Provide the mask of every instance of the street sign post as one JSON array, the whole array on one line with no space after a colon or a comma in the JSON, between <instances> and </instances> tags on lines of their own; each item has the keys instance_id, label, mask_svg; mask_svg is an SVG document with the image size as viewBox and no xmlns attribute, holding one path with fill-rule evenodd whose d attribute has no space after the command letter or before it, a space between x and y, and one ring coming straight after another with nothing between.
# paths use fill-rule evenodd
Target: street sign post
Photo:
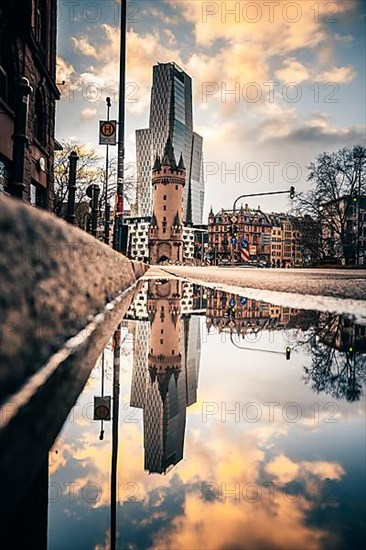
<instances>
[{"instance_id":1,"label":"street sign post","mask_svg":"<svg viewBox=\"0 0 366 550\"><path fill-rule=\"evenodd\" d=\"M116 138L117 120L105 120L103 121L99 121L99 145L116 145Z\"/></svg>"},{"instance_id":2,"label":"street sign post","mask_svg":"<svg viewBox=\"0 0 366 550\"><path fill-rule=\"evenodd\" d=\"M111 396L104 397L100 397L94 396L94 420L100 420L107 421L111 420Z\"/></svg>"}]
</instances>

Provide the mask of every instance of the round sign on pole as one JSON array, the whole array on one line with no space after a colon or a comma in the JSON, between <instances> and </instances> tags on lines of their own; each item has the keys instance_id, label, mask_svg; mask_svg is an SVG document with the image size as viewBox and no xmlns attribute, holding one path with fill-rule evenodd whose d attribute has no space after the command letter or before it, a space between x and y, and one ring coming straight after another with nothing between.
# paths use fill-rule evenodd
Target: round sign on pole
<instances>
[{"instance_id":1,"label":"round sign on pole","mask_svg":"<svg viewBox=\"0 0 366 550\"><path fill-rule=\"evenodd\" d=\"M230 307L234 307L236 303L235 299L233 298L232 298L229 303Z\"/></svg>"},{"instance_id":2,"label":"round sign on pole","mask_svg":"<svg viewBox=\"0 0 366 550\"><path fill-rule=\"evenodd\" d=\"M109 121L99 121L99 144L103 145L116 145L116 129L117 123L114 119Z\"/></svg>"},{"instance_id":3,"label":"round sign on pole","mask_svg":"<svg viewBox=\"0 0 366 550\"><path fill-rule=\"evenodd\" d=\"M240 304L242 305L246 305L247 301L248 300L244 297L241 297L240 300Z\"/></svg>"},{"instance_id":4,"label":"round sign on pole","mask_svg":"<svg viewBox=\"0 0 366 550\"><path fill-rule=\"evenodd\" d=\"M249 244L249 242L245 239L244 238L241 242L242 249L243 248L248 248Z\"/></svg>"}]
</instances>

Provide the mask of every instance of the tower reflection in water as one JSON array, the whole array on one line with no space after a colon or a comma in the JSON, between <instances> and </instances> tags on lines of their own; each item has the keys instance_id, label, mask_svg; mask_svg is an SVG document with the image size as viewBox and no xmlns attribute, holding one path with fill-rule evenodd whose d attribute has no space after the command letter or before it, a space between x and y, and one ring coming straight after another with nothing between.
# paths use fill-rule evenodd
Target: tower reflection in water
<instances>
[{"instance_id":1,"label":"tower reflection in water","mask_svg":"<svg viewBox=\"0 0 366 550\"><path fill-rule=\"evenodd\" d=\"M153 280L148 282L146 302L140 304L140 308L130 312L129 330L134 333L134 362L131 389L130 406L143 409L145 468L149 473L165 474L183 459L187 407L196 402L200 355L200 318L192 315L193 295L193 286L185 284L177 280ZM139 298L144 301L142 293L135 302L139 303Z\"/></svg>"}]
</instances>

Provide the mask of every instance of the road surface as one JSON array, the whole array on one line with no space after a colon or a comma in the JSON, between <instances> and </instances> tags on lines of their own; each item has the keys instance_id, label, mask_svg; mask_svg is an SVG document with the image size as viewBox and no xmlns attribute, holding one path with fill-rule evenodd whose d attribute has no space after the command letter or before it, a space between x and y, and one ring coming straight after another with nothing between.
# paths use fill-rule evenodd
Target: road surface
<instances>
[{"instance_id":1,"label":"road surface","mask_svg":"<svg viewBox=\"0 0 366 550\"><path fill-rule=\"evenodd\" d=\"M311 309L349 315L359 322L366 323L366 270L330 269L268 269L246 268L198 267L174 266L161 266L161 269L170 274L209 286L276 304L294 308Z\"/></svg>"}]
</instances>

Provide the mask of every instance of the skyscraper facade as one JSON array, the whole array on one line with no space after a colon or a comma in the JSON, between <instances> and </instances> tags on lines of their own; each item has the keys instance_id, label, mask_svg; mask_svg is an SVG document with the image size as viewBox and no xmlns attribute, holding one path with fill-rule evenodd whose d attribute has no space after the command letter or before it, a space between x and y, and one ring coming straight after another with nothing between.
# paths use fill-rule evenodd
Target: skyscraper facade
<instances>
[{"instance_id":1,"label":"skyscraper facade","mask_svg":"<svg viewBox=\"0 0 366 550\"><path fill-rule=\"evenodd\" d=\"M187 173L187 182L184 192L184 223L202 224L203 213L204 189L202 144L203 138L193 131L192 98L192 81L189 75L182 70L174 63L159 64L153 67L153 82L151 94L149 129L136 130L136 155L138 188L137 189L137 216L152 216L152 199L151 176L155 155L163 149L169 135L178 158L182 154Z\"/></svg>"}]
</instances>

